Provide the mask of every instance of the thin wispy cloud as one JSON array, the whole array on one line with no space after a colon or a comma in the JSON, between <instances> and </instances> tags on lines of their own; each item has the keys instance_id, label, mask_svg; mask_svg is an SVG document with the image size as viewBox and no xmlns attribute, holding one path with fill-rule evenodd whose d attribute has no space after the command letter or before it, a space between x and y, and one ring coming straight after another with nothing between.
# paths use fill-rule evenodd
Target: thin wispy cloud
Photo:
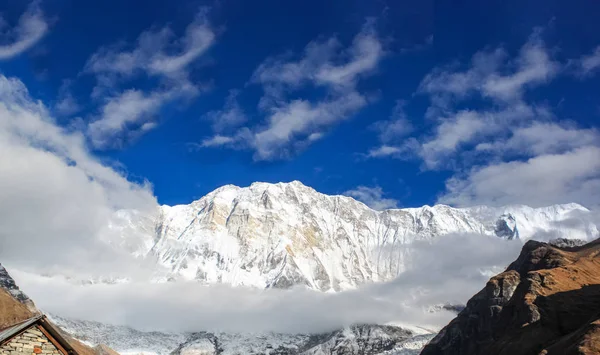
<instances>
[{"instance_id":1,"label":"thin wispy cloud","mask_svg":"<svg viewBox=\"0 0 600 355\"><path fill-rule=\"evenodd\" d=\"M381 145L377 147L370 149L366 156L368 158L398 157L407 150L406 136L413 132L414 128L412 123L407 116L404 109L407 102L402 100L397 100L390 116L387 120L383 120L377 121L371 125L371 129L377 132L378 139Z\"/></svg>"},{"instance_id":2,"label":"thin wispy cloud","mask_svg":"<svg viewBox=\"0 0 600 355\"><path fill-rule=\"evenodd\" d=\"M600 68L600 46L597 46L591 54L585 55L581 58L570 63L575 65L576 69L583 78L588 77L596 73Z\"/></svg>"},{"instance_id":3,"label":"thin wispy cloud","mask_svg":"<svg viewBox=\"0 0 600 355\"><path fill-rule=\"evenodd\" d=\"M132 47L122 44L102 48L92 55L85 66L85 72L95 75L98 83L91 95L103 103L99 109L98 114L92 117L87 129L87 133L93 146L98 149L119 148L148 131L158 126L161 108L178 100L188 100L198 95L205 88L190 81L189 76L192 64L197 60L214 44L216 35L207 18L207 9L202 9L188 26L181 37L177 37L170 27L149 30L142 33ZM124 91L119 91L120 83L138 76L159 77L159 83L143 88L131 88Z\"/></svg>"},{"instance_id":4,"label":"thin wispy cloud","mask_svg":"<svg viewBox=\"0 0 600 355\"><path fill-rule=\"evenodd\" d=\"M224 139L223 135L219 134L213 138L204 138L203 146L215 146L219 143L224 146L237 149L247 149L254 150L254 160L270 160L290 158L298 152L324 136L333 125L351 117L368 104L369 98L355 87L361 78L374 73L384 53L383 47L371 23L367 23L354 38L350 46L344 48L341 42L335 37L309 43L299 59L294 60L290 54L265 60L253 73L251 83L262 85L264 94L258 105L264 116L264 122L253 127L242 129ZM317 100L299 97L289 99L289 94L307 87L324 87L327 91L325 97Z\"/></svg>"},{"instance_id":5,"label":"thin wispy cloud","mask_svg":"<svg viewBox=\"0 0 600 355\"><path fill-rule=\"evenodd\" d=\"M494 50L482 51L475 54L472 59L470 68L465 71L455 71L450 67L436 68L424 78L419 87L419 91L434 96L435 103L445 103L450 99L464 99L472 95L477 95L484 98L490 98L500 104L520 101L525 90L532 87L546 83L557 75L561 65L552 59L541 38L541 31L536 31L522 47L517 57L513 60L509 60L509 54L501 47Z\"/></svg>"},{"instance_id":6,"label":"thin wispy cloud","mask_svg":"<svg viewBox=\"0 0 600 355\"><path fill-rule=\"evenodd\" d=\"M379 186L370 187L364 186L359 186L354 189L346 191L342 194L344 195L352 197L362 202L373 209L378 210L383 210L395 208L398 208L399 201L395 199L391 198L386 198L383 189Z\"/></svg>"},{"instance_id":7,"label":"thin wispy cloud","mask_svg":"<svg viewBox=\"0 0 600 355\"><path fill-rule=\"evenodd\" d=\"M53 109L58 115L69 116L79 112L82 110L82 107L77 101L71 92L71 88L72 80L65 80L61 86L58 91L58 97Z\"/></svg>"},{"instance_id":8,"label":"thin wispy cloud","mask_svg":"<svg viewBox=\"0 0 600 355\"><path fill-rule=\"evenodd\" d=\"M222 110L211 111L204 115L203 117L212 123L212 129L216 132L220 132L237 128L248 120L244 111L238 102L238 96L240 92L236 90L231 90L228 96L227 96L225 104Z\"/></svg>"},{"instance_id":9,"label":"thin wispy cloud","mask_svg":"<svg viewBox=\"0 0 600 355\"><path fill-rule=\"evenodd\" d=\"M95 148L103 149L108 148L119 148L124 144L152 129L158 125L160 109L166 104L175 100L196 95L196 88L191 86L184 86L161 91L159 90L149 93L135 89L128 90L116 96L107 98L97 119L92 121L87 128L88 137Z\"/></svg>"},{"instance_id":10,"label":"thin wispy cloud","mask_svg":"<svg viewBox=\"0 0 600 355\"><path fill-rule=\"evenodd\" d=\"M139 36L133 48L128 49L126 45L116 45L102 48L92 55L88 61L85 70L98 75L113 75L127 78L144 72L150 75L175 76L180 76L186 73L187 67L203 54L214 44L216 36L207 19L206 10L201 10L187 27L182 37L178 37L169 26L144 32ZM176 48L174 54L172 48Z\"/></svg>"},{"instance_id":11,"label":"thin wispy cloud","mask_svg":"<svg viewBox=\"0 0 600 355\"><path fill-rule=\"evenodd\" d=\"M17 24L11 28L5 28L9 26L4 19L0 17L0 43L0 60L10 59L19 55L31 48L45 36L48 31L49 27L48 23L39 5L39 1L34 1L20 17Z\"/></svg>"}]
</instances>

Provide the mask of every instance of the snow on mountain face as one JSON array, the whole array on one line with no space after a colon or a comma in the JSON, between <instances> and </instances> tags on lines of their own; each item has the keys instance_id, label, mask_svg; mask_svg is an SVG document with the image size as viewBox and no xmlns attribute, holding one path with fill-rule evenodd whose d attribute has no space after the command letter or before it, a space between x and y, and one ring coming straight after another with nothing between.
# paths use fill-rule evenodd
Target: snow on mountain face
<instances>
[{"instance_id":1,"label":"snow on mountain face","mask_svg":"<svg viewBox=\"0 0 600 355\"><path fill-rule=\"evenodd\" d=\"M162 206L158 216L143 216L133 211L120 211L113 227L120 232L122 246L136 256L151 259L155 258L157 263L168 270L167 277L198 281L206 283L223 283L263 288L274 287L285 288L294 285L304 285L317 290L325 291L351 289L365 282L390 280L406 269L406 245L421 240L425 241L451 233L480 233L510 239L528 239L538 232L559 230L562 237L588 240L598 235L598 228L590 223L568 224L557 224L569 218L572 211L590 212L578 204L559 205L542 208L532 208L525 206L454 208L443 205L376 211L349 197L324 195L294 180L290 183L255 183L246 188L227 185L188 205Z\"/></svg>"},{"instance_id":2,"label":"snow on mountain face","mask_svg":"<svg viewBox=\"0 0 600 355\"><path fill-rule=\"evenodd\" d=\"M96 322L72 320L53 315L51 320L73 336L91 345L106 344L120 353L125 354L220 355L271 354L288 355L362 354L366 355L385 354L416 354L434 334L424 334L416 335L412 332L396 326L382 325L357 325L322 334L297 334L263 333L254 334L197 332L180 334L156 332L142 332L126 327L109 325Z\"/></svg>"}]
</instances>

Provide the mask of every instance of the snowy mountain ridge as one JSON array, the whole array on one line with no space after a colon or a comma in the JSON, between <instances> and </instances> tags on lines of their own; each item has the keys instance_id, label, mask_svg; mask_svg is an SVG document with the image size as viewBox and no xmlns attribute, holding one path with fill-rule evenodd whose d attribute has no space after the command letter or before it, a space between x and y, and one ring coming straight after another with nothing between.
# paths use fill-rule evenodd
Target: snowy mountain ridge
<instances>
[{"instance_id":1,"label":"snowy mountain ridge","mask_svg":"<svg viewBox=\"0 0 600 355\"><path fill-rule=\"evenodd\" d=\"M320 291L337 291L355 288L364 282L389 281L410 266L410 253L406 246L419 241L426 241L453 233L468 233L501 237L507 239L528 239L539 233L588 240L598 235L598 227L580 217L590 212L584 207L575 203L538 208L519 205L500 207L479 206L468 208L458 208L442 205L376 211L348 196L331 196L320 193L296 181L288 183L256 183L244 188L228 185L219 188L188 205L162 206L156 215L145 215L135 211L120 211L111 228L121 236L118 246L141 258L156 260L157 267L166 270L166 277L170 279L196 280L205 283L223 283L263 288L274 287L285 288L300 284Z\"/></svg>"}]
</instances>

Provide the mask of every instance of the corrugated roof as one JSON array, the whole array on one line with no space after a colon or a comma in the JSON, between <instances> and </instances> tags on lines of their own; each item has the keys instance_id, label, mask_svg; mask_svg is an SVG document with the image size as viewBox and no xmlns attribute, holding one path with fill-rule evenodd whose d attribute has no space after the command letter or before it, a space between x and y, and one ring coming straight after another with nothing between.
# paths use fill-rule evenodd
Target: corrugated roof
<instances>
[{"instance_id":1,"label":"corrugated roof","mask_svg":"<svg viewBox=\"0 0 600 355\"><path fill-rule=\"evenodd\" d=\"M44 316L39 314L39 316L33 317L21 323L12 326L0 331L0 344L16 335L22 331L26 329L39 320Z\"/></svg>"}]
</instances>

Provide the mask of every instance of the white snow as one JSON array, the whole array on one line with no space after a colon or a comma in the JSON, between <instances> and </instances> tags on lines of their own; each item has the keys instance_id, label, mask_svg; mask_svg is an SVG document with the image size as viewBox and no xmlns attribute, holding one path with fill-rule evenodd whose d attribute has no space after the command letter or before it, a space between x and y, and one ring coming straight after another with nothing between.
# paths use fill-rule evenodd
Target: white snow
<instances>
[{"instance_id":1,"label":"white snow","mask_svg":"<svg viewBox=\"0 0 600 355\"><path fill-rule=\"evenodd\" d=\"M322 291L337 291L355 288L362 283L390 280L406 269L406 245L416 241L426 241L452 233L481 233L494 236L498 220L504 220L512 230L517 230L521 240L552 233L562 237L589 240L599 236L598 227L581 219L576 223L560 223L577 217L576 213L590 213L587 209L577 204L556 205L540 208L522 206L454 208L444 205L376 211L349 197L324 195L294 180L290 183L255 183L245 188L229 185L223 186L189 205L163 206L157 216L144 216L134 211L120 211L111 227L121 236L120 245L135 256L157 261L157 280L173 279L197 280L204 283L222 283L260 287L287 287L298 283Z\"/></svg>"}]
</instances>

